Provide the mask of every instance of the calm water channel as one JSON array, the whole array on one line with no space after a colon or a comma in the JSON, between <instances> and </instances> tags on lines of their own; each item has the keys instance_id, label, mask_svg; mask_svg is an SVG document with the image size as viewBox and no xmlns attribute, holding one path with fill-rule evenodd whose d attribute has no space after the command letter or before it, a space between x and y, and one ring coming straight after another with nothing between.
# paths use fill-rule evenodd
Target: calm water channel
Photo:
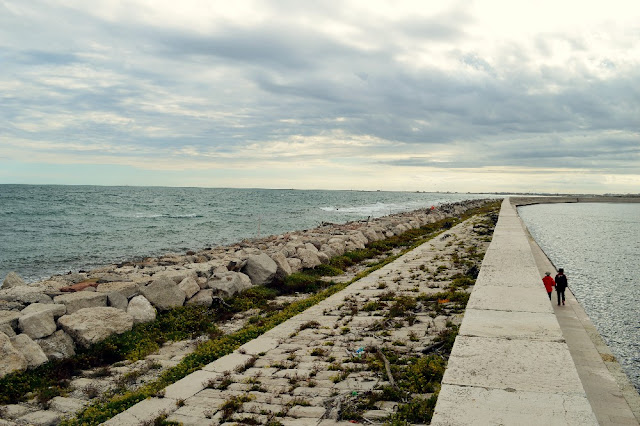
<instances>
[{"instance_id":1,"label":"calm water channel","mask_svg":"<svg viewBox=\"0 0 640 426\"><path fill-rule=\"evenodd\" d=\"M518 211L533 237L557 267L564 267L569 281L569 287L615 355L636 388L640 391L640 275L637 270L640 257L640 204L579 203L575 204L548 204L520 207Z\"/></svg>"}]
</instances>

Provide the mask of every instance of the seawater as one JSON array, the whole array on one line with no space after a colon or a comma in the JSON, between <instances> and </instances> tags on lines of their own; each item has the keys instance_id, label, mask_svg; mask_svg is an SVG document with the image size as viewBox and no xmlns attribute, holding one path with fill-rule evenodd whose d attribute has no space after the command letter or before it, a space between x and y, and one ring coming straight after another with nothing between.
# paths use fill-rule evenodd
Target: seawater
<instances>
[{"instance_id":1,"label":"seawater","mask_svg":"<svg viewBox=\"0 0 640 426\"><path fill-rule=\"evenodd\" d=\"M627 374L634 386L640 391L640 277L637 264L640 257L640 204L606 203L578 203L574 204L545 204L521 207L517 210L536 241L555 265L564 268L569 282L569 287Z\"/></svg>"},{"instance_id":2,"label":"seawater","mask_svg":"<svg viewBox=\"0 0 640 426\"><path fill-rule=\"evenodd\" d=\"M28 283L69 271L86 270L102 265L151 256L230 244L245 239L316 227L323 222L341 223L375 217L462 200L489 197L481 194L468 194L303 190L142 187L67 186L47 185L0 185L0 283L9 271L15 271Z\"/></svg>"}]
</instances>

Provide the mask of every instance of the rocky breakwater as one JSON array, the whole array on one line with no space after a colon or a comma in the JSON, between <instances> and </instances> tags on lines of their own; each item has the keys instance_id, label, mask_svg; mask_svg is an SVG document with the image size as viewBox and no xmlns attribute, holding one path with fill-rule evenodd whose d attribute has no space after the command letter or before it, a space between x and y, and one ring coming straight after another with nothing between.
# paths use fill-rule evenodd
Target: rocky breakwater
<instances>
[{"instance_id":1,"label":"rocky breakwater","mask_svg":"<svg viewBox=\"0 0 640 426\"><path fill-rule=\"evenodd\" d=\"M369 243L391 237L445 218L459 216L467 210L482 206L488 200L472 200L439 206L435 209L423 209L364 221L341 224L325 224L316 228L253 240L246 240L230 246L211 248L183 255L173 254L99 268L91 271L57 275L43 281L27 284L16 273L9 273L0 288L0 376L38 366L50 360L73 356L78 346L87 347L112 335L130 330L134 324L155 320L157 312L189 304L210 306L216 298L227 298L252 286L274 284L293 273L329 262L331 258L356 249L363 249Z\"/></svg>"}]
</instances>

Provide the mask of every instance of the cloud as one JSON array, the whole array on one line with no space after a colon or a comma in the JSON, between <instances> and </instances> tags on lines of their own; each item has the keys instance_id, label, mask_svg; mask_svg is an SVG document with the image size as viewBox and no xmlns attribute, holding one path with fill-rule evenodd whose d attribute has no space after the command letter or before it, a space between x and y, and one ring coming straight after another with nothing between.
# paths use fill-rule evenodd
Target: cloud
<instances>
[{"instance_id":1,"label":"cloud","mask_svg":"<svg viewBox=\"0 0 640 426\"><path fill-rule=\"evenodd\" d=\"M637 118L640 114L638 25L639 11L627 7L621 16L614 1L610 10L589 7L580 10L580 16L558 15L534 26L526 18L553 6L542 1L540 11L523 6L523 11L488 1L472 5L452 1L426 7L422 3L354 2L324 2L312 4L289 1L218 3L192 1L177 6L169 2L84 2L71 0L61 3L37 0L28 3L6 0L0 3L0 58L0 114L6 122L0 130L0 146L11 159L82 163L89 162L152 168L262 168L276 175L304 164L318 165L345 175L348 164L364 173L369 166L390 174L399 170L486 173L488 167L505 171L547 169L554 175L576 171L632 176L609 182L632 182L639 169ZM500 10L513 13L514 23L496 19Z\"/></svg>"}]
</instances>

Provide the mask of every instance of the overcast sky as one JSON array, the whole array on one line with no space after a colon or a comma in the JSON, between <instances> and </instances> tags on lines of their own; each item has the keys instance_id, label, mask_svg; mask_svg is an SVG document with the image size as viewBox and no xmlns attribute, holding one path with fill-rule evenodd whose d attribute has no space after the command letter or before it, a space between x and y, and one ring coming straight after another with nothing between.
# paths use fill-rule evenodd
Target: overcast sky
<instances>
[{"instance_id":1,"label":"overcast sky","mask_svg":"<svg viewBox=\"0 0 640 426\"><path fill-rule=\"evenodd\" d=\"M616 193L640 192L640 2L626 0L449 1L218 1L0 0L0 183L36 183L449 191L528 191Z\"/></svg>"}]
</instances>

